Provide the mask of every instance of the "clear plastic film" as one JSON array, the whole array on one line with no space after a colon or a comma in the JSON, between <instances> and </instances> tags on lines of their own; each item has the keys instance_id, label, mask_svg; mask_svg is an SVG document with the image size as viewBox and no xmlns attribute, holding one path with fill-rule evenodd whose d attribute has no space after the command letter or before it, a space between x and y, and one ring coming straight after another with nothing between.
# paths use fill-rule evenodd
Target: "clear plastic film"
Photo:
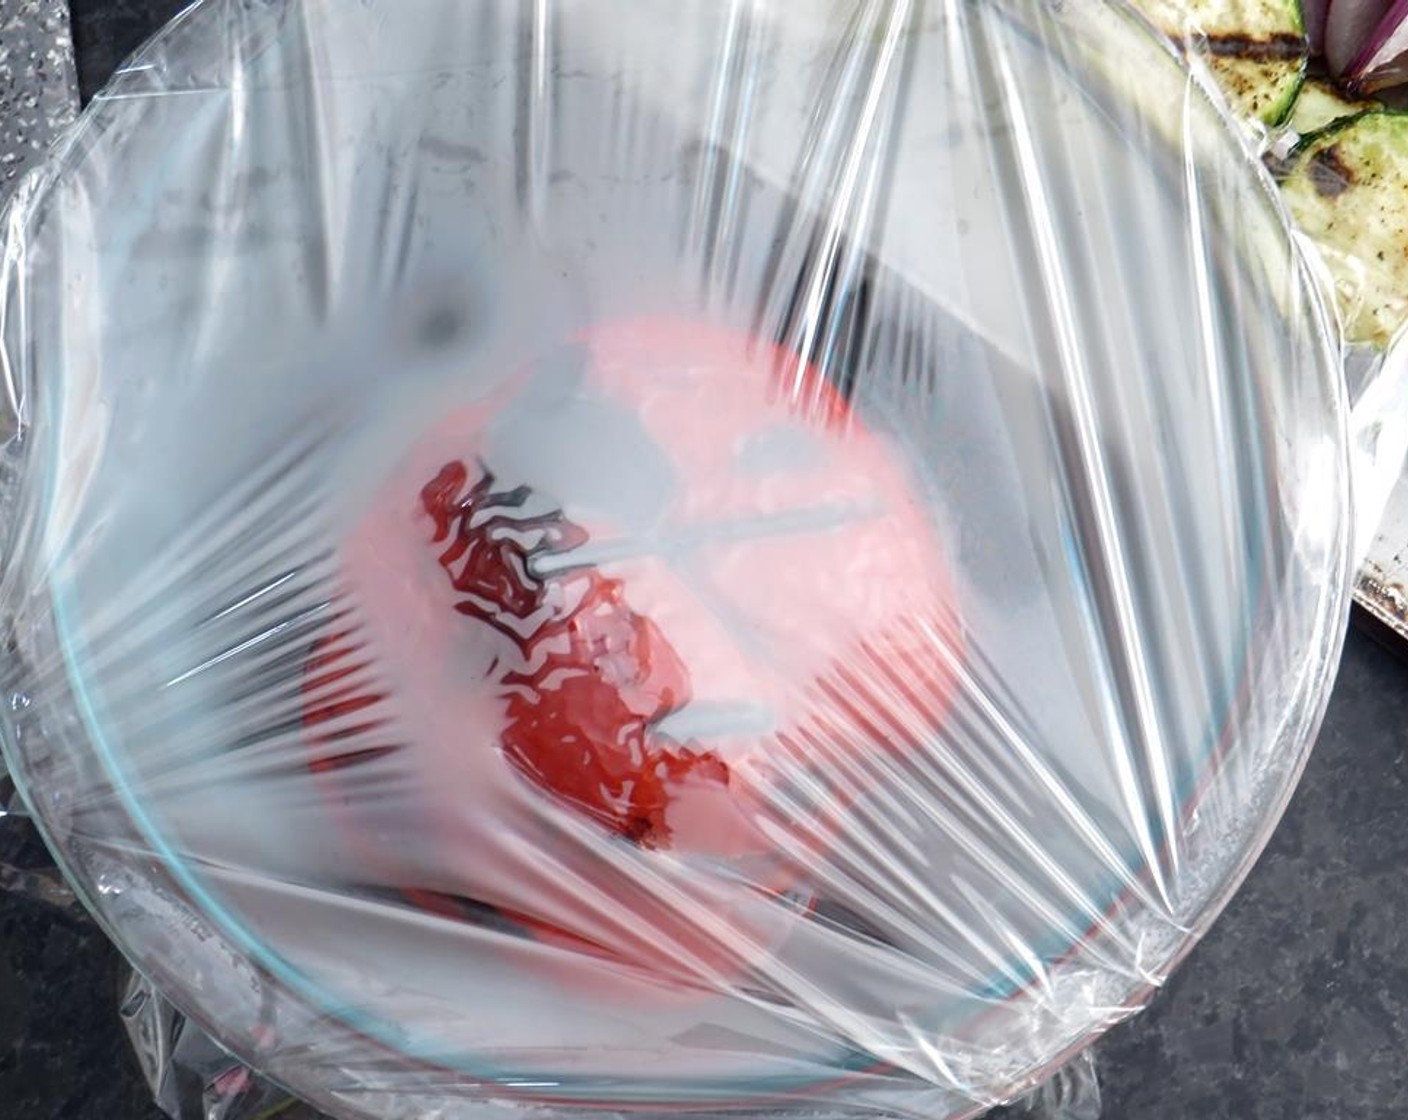
<instances>
[{"instance_id":1,"label":"clear plastic film","mask_svg":"<svg viewBox=\"0 0 1408 1120\"><path fill-rule=\"evenodd\" d=\"M120 1013L145 1077L161 1109L174 1120L322 1120L328 1119L253 1072L176 1009L150 982L133 972L124 993ZM1007 1120L1101 1120L1101 1091L1093 1051L1085 1050L1026 1097L993 1116Z\"/></svg>"},{"instance_id":2,"label":"clear plastic film","mask_svg":"<svg viewBox=\"0 0 1408 1120\"><path fill-rule=\"evenodd\" d=\"M38 822L89 905L161 998L252 1069L335 1117L404 1118L674 1110L954 1117L1021 1096L1149 995L1215 916L1278 818L1317 725L1341 638L1351 563L1347 407L1329 319L1268 176L1170 45L1129 12L1098 4L661 0L594 2L215 0L195 6L119 75L9 214L3 280L5 753Z\"/></svg>"},{"instance_id":3,"label":"clear plastic film","mask_svg":"<svg viewBox=\"0 0 1408 1120\"><path fill-rule=\"evenodd\" d=\"M133 972L124 993L119 1013L157 1105L174 1120L324 1120L321 1115L254 1073L176 1009L150 982Z\"/></svg>"}]
</instances>

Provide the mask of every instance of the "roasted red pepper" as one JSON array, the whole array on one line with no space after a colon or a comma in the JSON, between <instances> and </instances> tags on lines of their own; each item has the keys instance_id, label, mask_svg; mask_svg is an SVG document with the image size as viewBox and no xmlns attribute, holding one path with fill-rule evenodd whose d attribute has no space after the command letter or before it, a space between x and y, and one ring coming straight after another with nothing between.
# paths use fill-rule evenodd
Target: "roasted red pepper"
<instances>
[{"instance_id":1,"label":"roasted red pepper","mask_svg":"<svg viewBox=\"0 0 1408 1120\"><path fill-rule=\"evenodd\" d=\"M573 576L582 585L571 607L532 625L528 620L544 606L550 582L531 574L532 555L588 542L589 534L557 516L535 521L511 516L527 494L495 492L493 475L482 467L474 484L463 461L447 464L421 492L421 503L435 524L434 543L447 545L437 559L462 597L455 610L509 636L533 671L506 671L507 721L501 740L507 757L526 777L626 839L651 847L669 846L670 831L665 819L670 787L692 780L728 785L728 767L716 753L677 744L653 731L658 722L690 701L690 675L659 628L628 605L624 583L591 569ZM530 549L523 538L538 528L547 538Z\"/></svg>"},{"instance_id":2,"label":"roasted red pepper","mask_svg":"<svg viewBox=\"0 0 1408 1120\"><path fill-rule=\"evenodd\" d=\"M528 787L624 844L729 862L758 890L781 892L803 884L858 794L888 768L884 756L942 720L950 679L929 644L936 630L954 631L948 579L932 526L893 448L868 430L815 370L780 350L723 332L668 320L615 323L580 335L567 355L530 370L428 432L388 482L345 550L346 589L369 635L327 639L307 662L305 719L318 773L335 786L345 766L376 759L349 729L384 705L409 727L426 807L405 812L406 854L384 850L368 857L418 905L447 914L490 906L539 939L609 954L630 932L575 899L572 875L540 875L531 889L485 862L517 857L509 839L493 855L496 811L508 837L515 793L475 751L495 751ZM714 975L733 968L708 936L664 912L622 958L648 970L672 965L654 939L684 947ZM342 680L369 657L401 685L348 691ZM631 898L630 883L601 888ZM340 755L332 728L349 744Z\"/></svg>"}]
</instances>

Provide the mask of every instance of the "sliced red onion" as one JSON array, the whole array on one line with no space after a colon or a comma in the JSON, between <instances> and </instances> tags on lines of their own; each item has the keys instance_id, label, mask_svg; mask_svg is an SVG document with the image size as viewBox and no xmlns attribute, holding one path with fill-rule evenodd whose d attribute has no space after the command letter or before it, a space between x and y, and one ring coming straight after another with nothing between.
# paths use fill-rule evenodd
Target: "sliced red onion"
<instances>
[{"instance_id":1,"label":"sliced red onion","mask_svg":"<svg viewBox=\"0 0 1408 1120\"><path fill-rule=\"evenodd\" d=\"M1331 0L1302 0L1302 8L1304 28L1312 54L1318 55L1323 51L1327 17Z\"/></svg>"},{"instance_id":2,"label":"sliced red onion","mask_svg":"<svg viewBox=\"0 0 1408 1120\"><path fill-rule=\"evenodd\" d=\"M1360 57L1363 50L1391 9L1401 7L1400 0L1329 0L1324 37L1324 53L1330 72L1337 76L1344 76L1350 65Z\"/></svg>"},{"instance_id":3,"label":"sliced red onion","mask_svg":"<svg viewBox=\"0 0 1408 1120\"><path fill-rule=\"evenodd\" d=\"M1403 57L1408 51L1408 0L1395 0L1364 40L1360 49L1349 62L1342 74L1343 79L1353 89L1368 92L1397 85L1408 79L1408 61ZM1336 5L1346 0L1336 0Z\"/></svg>"}]
</instances>

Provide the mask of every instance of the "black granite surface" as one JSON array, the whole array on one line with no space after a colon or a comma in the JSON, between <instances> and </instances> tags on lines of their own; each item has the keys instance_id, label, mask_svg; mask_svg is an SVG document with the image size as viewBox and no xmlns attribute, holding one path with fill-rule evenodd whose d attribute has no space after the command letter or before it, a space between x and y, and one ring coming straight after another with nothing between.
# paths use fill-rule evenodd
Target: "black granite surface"
<instances>
[{"instance_id":1,"label":"black granite surface","mask_svg":"<svg viewBox=\"0 0 1408 1120\"><path fill-rule=\"evenodd\" d=\"M190 5L190 0L69 0L81 95L86 102L127 57L168 21Z\"/></svg>"},{"instance_id":2,"label":"black granite surface","mask_svg":"<svg viewBox=\"0 0 1408 1120\"><path fill-rule=\"evenodd\" d=\"M1408 664L1361 633L1351 633L1327 720L1301 787L1261 861L1232 905L1145 1016L1115 1031L1098 1052L1110 1120L1250 1120L1404 1120L1408 1115Z\"/></svg>"},{"instance_id":3,"label":"black granite surface","mask_svg":"<svg viewBox=\"0 0 1408 1120\"><path fill-rule=\"evenodd\" d=\"M1098 1050L1108 1120L1404 1120L1408 1115L1408 665L1361 633L1352 633L1324 732L1297 797L1260 863L1223 918L1145 1015L1111 1033ZM116 1018L118 959L98 932L76 915L0 891L0 1120L156 1120ZM184 6L181 0L72 0L81 82L86 96L165 19ZM32 840L10 827L0 831L0 859L41 862Z\"/></svg>"},{"instance_id":4,"label":"black granite surface","mask_svg":"<svg viewBox=\"0 0 1408 1120\"><path fill-rule=\"evenodd\" d=\"M125 978L120 957L96 926L79 910L60 907L23 893L0 890L0 1120L160 1120L117 1015L120 986ZM0 820L0 864L23 871L43 872L53 865L29 823L7 817Z\"/></svg>"}]
</instances>

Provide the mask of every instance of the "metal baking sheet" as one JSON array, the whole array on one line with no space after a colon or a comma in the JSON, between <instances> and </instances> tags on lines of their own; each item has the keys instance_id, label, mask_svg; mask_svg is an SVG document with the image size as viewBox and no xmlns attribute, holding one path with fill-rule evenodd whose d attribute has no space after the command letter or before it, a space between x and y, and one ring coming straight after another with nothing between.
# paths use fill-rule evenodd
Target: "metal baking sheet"
<instances>
[{"instance_id":1,"label":"metal baking sheet","mask_svg":"<svg viewBox=\"0 0 1408 1120\"><path fill-rule=\"evenodd\" d=\"M1390 497L1384 517L1370 550L1368 559L1361 572L1356 592L1356 602L1401 640L1408 642L1408 472L1399 480Z\"/></svg>"}]
</instances>

